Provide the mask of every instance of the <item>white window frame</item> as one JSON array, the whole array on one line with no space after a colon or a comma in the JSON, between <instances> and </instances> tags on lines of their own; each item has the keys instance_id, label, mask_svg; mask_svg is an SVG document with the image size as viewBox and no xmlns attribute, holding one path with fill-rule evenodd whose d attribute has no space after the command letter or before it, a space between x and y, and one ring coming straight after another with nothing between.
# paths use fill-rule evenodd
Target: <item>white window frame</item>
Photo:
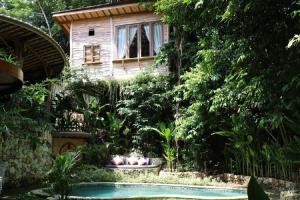
<instances>
[{"instance_id":1,"label":"white window frame","mask_svg":"<svg viewBox=\"0 0 300 200\"><path fill-rule=\"evenodd\" d=\"M153 28L154 24L159 23L161 24L162 32L162 44L164 44L164 24L160 21L151 21L147 22L137 23L128 24L124 24L115 26L114 32L115 34L114 40L115 42L114 58L117 60L136 59L142 58L153 57L155 56L154 53L153 45L154 41L154 37ZM142 57L141 40L141 26L144 24L149 24L150 26L150 32L149 51L149 56L146 56ZM137 57L131 58L129 57L130 53L129 51L130 47L129 40L129 27L135 25L137 26L138 41L137 50ZM126 49L125 58L119 58L117 54L118 48L117 50L118 38L118 29L119 27L123 27L125 26L126 28Z\"/></svg>"}]
</instances>

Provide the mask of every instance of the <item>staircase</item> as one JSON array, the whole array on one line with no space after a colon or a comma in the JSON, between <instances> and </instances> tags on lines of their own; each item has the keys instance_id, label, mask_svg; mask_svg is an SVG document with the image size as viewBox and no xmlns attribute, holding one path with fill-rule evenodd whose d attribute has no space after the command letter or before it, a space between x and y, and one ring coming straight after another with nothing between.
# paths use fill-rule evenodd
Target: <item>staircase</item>
<instances>
[{"instance_id":1,"label":"staircase","mask_svg":"<svg viewBox=\"0 0 300 200\"><path fill-rule=\"evenodd\" d=\"M0 195L2 190L2 185L4 181L4 178L5 168L4 164L1 160L0 163Z\"/></svg>"}]
</instances>

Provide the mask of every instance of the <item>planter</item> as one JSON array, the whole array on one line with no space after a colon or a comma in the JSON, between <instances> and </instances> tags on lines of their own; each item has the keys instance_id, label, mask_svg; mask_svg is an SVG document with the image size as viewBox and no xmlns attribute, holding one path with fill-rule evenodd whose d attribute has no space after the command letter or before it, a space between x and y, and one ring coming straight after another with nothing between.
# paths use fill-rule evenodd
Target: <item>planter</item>
<instances>
[{"instance_id":1,"label":"planter","mask_svg":"<svg viewBox=\"0 0 300 200\"><path fill-rule=\"evenodd\" d=\"M0 94L7 94L12 93L18 90L22 87L23 83L23 71L16 65L9 63L6 62L2 60L0 60Z\"/></svg>"}]
</instances>

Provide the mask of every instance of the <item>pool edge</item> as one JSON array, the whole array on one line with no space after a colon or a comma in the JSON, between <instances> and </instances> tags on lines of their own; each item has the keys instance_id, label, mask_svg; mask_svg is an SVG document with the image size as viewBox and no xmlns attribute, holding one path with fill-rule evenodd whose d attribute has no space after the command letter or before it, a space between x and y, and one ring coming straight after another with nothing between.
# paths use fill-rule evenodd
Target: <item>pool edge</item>
<instances>
[{"instance_id":1,"label":"pool edge","mask_svg":"<svg viewBox=\"0 0 300 200\"><path fill-rule=\"evenodd\" d=\"M67 197L70 199L75 200L109 200L128 199L132 200L135 199L166 199L170 198L175 199L183 199L181 198L188 199L209 200L248 200L248 196L228 197L203 197L199 196L175 195L154 195L150 196L137 196L127 197L119 198L121 197L113 198L89 197L71 196ZM208 186L189 185L183 184L170 184L148 183L140 183L120 182L81 182L73 185L93 185L97 184L110 185L142 185L163 186L170 186L185 187L200 188L217 189L236 190L245 191L247 187L230 187ZM46 193L45 190L50 188L40 188L42 189L33 190L32 193L37 195L40 196L49 196L49 193Z\"/></svg>"}]
</instances>

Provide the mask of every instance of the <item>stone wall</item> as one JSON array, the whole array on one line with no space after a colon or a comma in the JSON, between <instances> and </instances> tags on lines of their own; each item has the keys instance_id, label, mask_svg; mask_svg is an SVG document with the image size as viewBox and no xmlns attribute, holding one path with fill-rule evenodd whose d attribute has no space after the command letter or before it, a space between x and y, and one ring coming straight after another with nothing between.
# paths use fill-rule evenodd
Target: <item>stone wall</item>
<instances>
[{"instance_id":1,"label":"stone wall","mask_svg":"<svg viewBox=\"0 0 300 200\"><path fill-rule=\"evenodd\" d=\"M288 190L293 189L297 187L297 184L294 182L283 180L272 178L262 177L258 177L257 179L258 183L262 185L264 188L269 189L279 189L280 191L284 190ZM250 176L237 175L225 173L221 175L221 180L225 181L226 182L230 182L242 184L248 184L249 180L250 180Z\"/></svg>"},{"instance_id":2,"label":"stone wall","mask_svg":"<svg viewBox=\"0 0 300 200\"><path fill-rule=\"evenodd\" d=\"M250 176L238 175L227 173L215 175L208 175L204 173L198 172L169 172L161 171L159 176L176 176L180 178L199 178L210 181L217 182L221 182L237 184L242 186L245 187L247 186L250 179ZM258 177L257 179L258 183L262 185L264 188L283 191L297 188L297 183L296 183L289 181L281 180L273 178Z\"/></svg>"},{"instance_id":3,"label":"stone wall","mask_svg":"<svg viewBox=\"0 0 300 200\"><path fill-rule=\"evenodd\" d=\"M0 158L4 163L6 169L5 173L4 182L4 187L20 187L26 184L30 183L34 183L39 181L44 178L47 172L50 169L52 160L51 155L51 145L46 143L42 145L37 145L35 148L32 144L28 139L21 139L16 136L12 135L4 138L0 136Z\"/></svg>"},{"instance_id":4,"label":"stone wall","mask_svg":"<svg viewBox=\"0 0 300 200\"><path fill-rule=\"evenodd\" d=\"M300 198L300 191L292 190L291 191L287 191L281 192L280 196L280 200L299 200Z\"/></svg>"}]
</instances>

